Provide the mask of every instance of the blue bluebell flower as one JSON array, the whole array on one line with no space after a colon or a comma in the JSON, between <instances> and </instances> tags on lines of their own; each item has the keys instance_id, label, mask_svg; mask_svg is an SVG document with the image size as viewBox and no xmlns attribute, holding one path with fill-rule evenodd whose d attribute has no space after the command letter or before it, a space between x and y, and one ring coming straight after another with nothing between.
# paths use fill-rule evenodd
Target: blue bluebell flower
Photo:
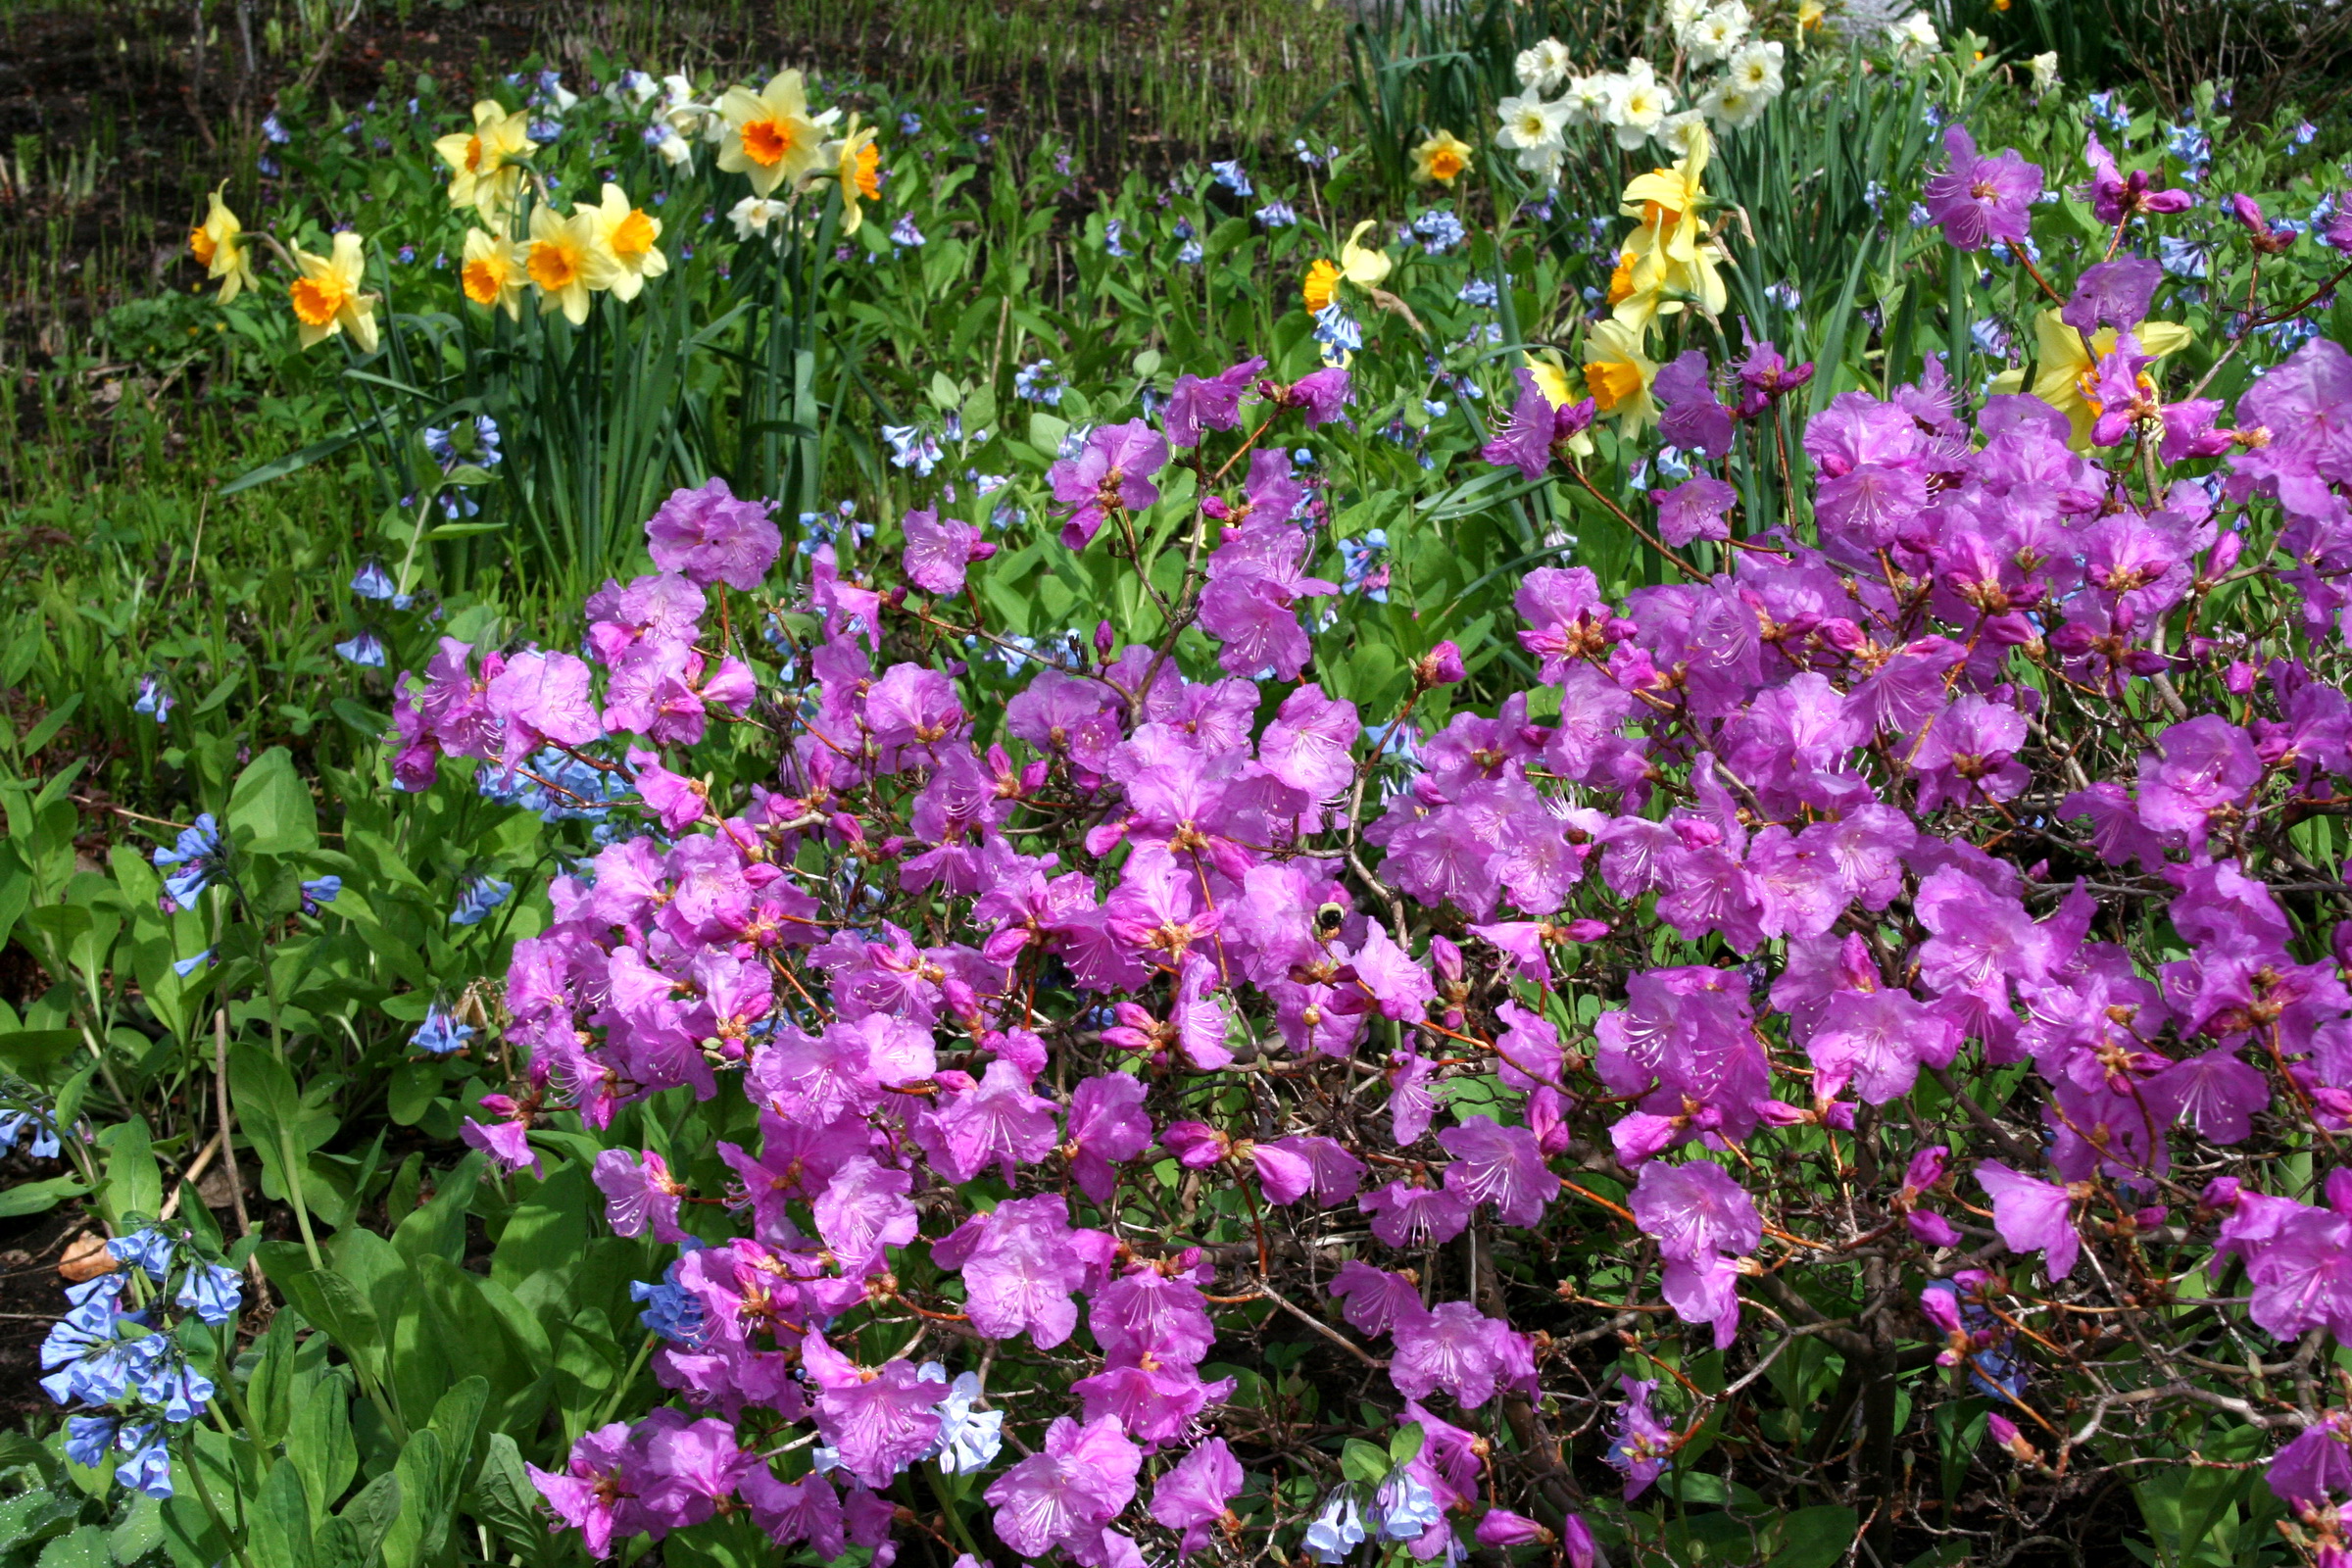
<instances>
[{"instance_id":1,"label":"blue bluebell flower","mask_svg":"<svg viewBox=\"0 0 2352 1568\"><path fill-rule=\"evenodd\" d=\"M671 1262L660 1282L633 1281L629 1287L632 1299L647 1303L638 1316L645 1329L679 1347L690 1349L702 1347L709 1331L706 1308L701 1298L678 1283L677 1262Z\"/></svg>"},{"instance_id":2,"label":"blue bluebell flower","mask_svg":"<svg viewBox=\"0 0 2352 1568\"><path fill-rule=\"evenodd\" d=\"M153 717L160 726L165 723L174 700L164 686L160 677L150 674L140 678L133 707L134 712Z\"/></svg>"},{"instance_id":3,"label":"blue bluebell flower","mask_svg":"<svg viewBox=\"0 0 2352 1568\"><path fill-rule=\"evenodd\" d=\"M202 1322L215 1325L232 1321L242 1306L241 1279L235 1271L217 1264L191 1261L173 1300L180 1306L192 1310Z\"/></svg>"},{"instance_id":4,"label":"blue bluebell flower","mask_svg":"<svg viewBox=\"0 0 2352 1568\"><path fill-rule=\"evenodd\" d=\"M121 1426L119 1419L111 1415L74 1415L68 1418L66 1425L65 1454L71 1461L85 1468L98 1468L113 1448Z\"/></svg>"},{"instance_id":5,"label":"blue bluebell flower","mask_svg":"<svg viewBox=\"0 0 2352 1568\"><path fill-rule=\"evenodd\" d=\"M1254 194L1254 187L1237 160L1227 160L1212 163L1209 167L1216 182L1239 198L1249 198Z\"/></svg>"},{"instance_id":6,"label":"blue bluebell flower","mask_svg":"<svg viewBox=\"0 0 2352 1568\"><path fill-rule=\"evenodd\" d=\"M352 637L333 645L334 652L345 661L361 667L381 668L387 662L387 652L380 638L370 629L364 628Z\"/></svg>"},{"instance_id":7,"label":"blue bluebell flower","mask_svg":"<svg viewBox=\"0 0 2352 1568\"><path fill-rule=\"evenodd\" d=\"M1317 1562L1336 1565L1367 1538L1353 1496L1345 1489L1332 1493L1306 1531L1303 1543L1306 1550Z\"/></svg>"},{"instance_id":8,"label":"blue bluebell flower","mask_svg":"<svg viewBox=\"0 0 2352 1568\"><path fill-rule=\"evenodd\" d=\"M56 1158L62 1153L62 1147L53 1121L45 1112L29 1109L0 1111L0 1155L12 1152L22 1140L25 1143L26 1152L35 1158Z\"/></svg>"},{"instance_id":9,"label":"blue bluebell flower","mask_svg":"<svg viewBox=\"0 0 2352 1568\"><path fill-rule=\"evenodd\" d=\"M217 819L209 812L200 814L193 825L179 832L173 849L157 848L151 858L156 868L170 870L164 881L164 900L173 906L166 913L192 906L218 868L221 845Z\"/></svg>"},{"instance_id":10,"label":"blue bluebell flower","mask_svg":"<svg viewBox=\"0 0 2352 1568\"><path fill-rule=\"evenodd\" d=\"M175 974L181 979L185 979L212 960L215 950L208 948L186 958L174 960L172 966Z\"/></svg>"},{"instance_id":11,"label":"blue bluebell flower","mask_svg":"<svg viewBox=\"0 0 2352 1568\"><path fill-rule=\"evenodd\" d=\"M157 1283L164 1282L170 1269L174 1250L172 1239L151 1225L126 1236L111 1239L105 1245L107 1252L117 1261L142 1269Z\"/></svg>"},{"instance_id":12,"label":"blue bluebell flower","mask_svg":"<svg viewBox=\"0 0 2352 1568\"><path fill-rule=\"evenodd\" d=\"M1432 256L1443 255L1464 240L1467 231L1451 209L1441 208L1422 213L1412 222L1412 231L1420 237L1425 253Z\"/></svg>"},{"instance_id":13,"label":"blue bluebell flower","mask_svg":"<svg viewBox=\"0 0 2352 1568\"><path fill-rule=\"evenodd\" d=\"M1464 283L1457 294L1457 299L1478 308L1494 308L1498 300L1498 293L1495 285L1492 280L1482 277L1473 277Z\"/></svg>"},{"instance_id":14,"label":"blue bluebell flower","mask_svg":"<svg viewBox=\"0 0 2352 1568\"><path fill-rule=\"evenodd\" d=\"M1295 225L1298 220L1295 209L1286 201L1275 199L1257 209L1254 215L1259 222L1269 229Z\"/></svg>"},{"instance_id":15,"label":"blue bluebell flower","mask_svg":"<svg viewBox=\"0 0 2352 1568\"><path fill-rule=\"evenodd\" d=\"M902 212L890 232L890 239L894 245L903 248L920 247L926 243L925 238L915 225L909 214Z\"/></svg>"},{"instance_id":16,"label":"blue bluebell flower","mask_svg":"<svg viewBox=\"0 0 2352 1568\"><path fill-rule=\"evenodd\" d=\"M1374 1494L1373 1514L1378 1534L1387 1541L1399 1542L1417 1540L1445 1517L1431 1489L1408 1470L1400 1470L1384 1483Z\"/></svg>"},{"instance_id":17,"label":"blue bluebell flower","mask_svg":"<svg viewBox=\"0 0 2352 1568\"><path fill-rule=\"evenodd\" d=\"M1104 231L1104 247L1107 254L1116 258L1128 258L1131 253L1126 250L1123 243L1125 225L1121 220L1112 219L1106 221Z\"/></svg>"},{"instance_id":18,"label":"blue bluebell flower","mask_svg":"<svg viewBox=\"0 0 2352 1568\"><path fill-rule=\"evenodd\" d=\"M411 1039L411 1045L432 1055L449 1055L461 1050L476 1031L471 1025L461 1024L439 1002L429 1005L426 1017Z\"/></svg>"},{"instance_id":19,"label":"blue bluebell flower","mask_svg":"<svg viewBox=\"0 0 2352 1568\"><path fill-rule=\"evenodd\" d=\"M466 878L461 887L457 903L449 917L451 924L467 927L480 924L491 911L503 905L513 892L513 885L481 872Z\"/></svg>"},{"instance_id":20,"label":"blue bluebell flower","mask_svg":"<svg viewBox=\"0 0 2352 1568\"><path fill-rule=\"evenodd\" d=\"M129 1456L120 1462L116 1471L116 1481L157 1499L169 1499L173 1494L169 1452L160 1428L153 1422L124 1429L118 1440L120 1448Z\"/></svg>"},{"instance_id":21,"label":"blue bluebell flower","mask_svg":"<svg viewBox=\"0 0 2352 1568\"><path fill-rule=\"evenodd\" d=\"M1015 373L1014 390L1016 397L1048 406L1057 406L1062 392L1062 384L1050 359L1041 359L1020 368Z\"/></svg>"}]
</instances>

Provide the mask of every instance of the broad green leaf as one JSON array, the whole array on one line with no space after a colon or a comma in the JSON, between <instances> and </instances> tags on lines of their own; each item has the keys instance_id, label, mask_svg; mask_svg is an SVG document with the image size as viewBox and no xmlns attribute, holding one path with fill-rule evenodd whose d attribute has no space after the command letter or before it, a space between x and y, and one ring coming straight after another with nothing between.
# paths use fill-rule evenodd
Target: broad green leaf
<instances>
[{"instance_id":1,"label":"broad green leaf","mask_svg":"<svg viewBox=\"0 0 2352 1568\"><path fill-rule=\"evenodd\" d=\"M250 854L292 855L318 849L317 809L309 789L295 769L291 754L281 747L270 748L245 768L232 786L225 822L235 842Z\"/></svg>"},{"instance_id":2,"label":"broad green leaf","mask_svg":"<svg viewBox=\"0 0 2352 1568\"><path fill-rule=\"evenodd\" d=\"M144 1119L135 1117L107 1130L104 1139L109 1149L105 1204L110 1221L119 1233L128 1230L132 1216L144 1222L159 1215L163 1201L162 1173L152 1151L151 1141Z\"/></svg>"}]
</instances>

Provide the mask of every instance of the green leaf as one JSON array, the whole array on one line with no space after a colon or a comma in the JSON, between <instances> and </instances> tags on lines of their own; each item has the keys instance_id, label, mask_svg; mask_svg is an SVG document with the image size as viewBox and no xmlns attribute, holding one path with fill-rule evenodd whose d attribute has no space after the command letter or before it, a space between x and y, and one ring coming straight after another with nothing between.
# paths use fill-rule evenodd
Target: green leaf
<instances>
[{"instance_id":1,"label":"green leaf","mask_svg":"<svg viewBox=\"0 0 2352 1568\"><path fill-rule=\"evenodd\" d=\"M287 1437L287 1456L303 1474L314 1526L321 1525L349 1488L357 1470L358 1458L349 1417L348 1395L340 1373L323 1380L296 1413Z\"/></svg>"},{"instance_id":2,"label":"green leaf","mask_svg":"<svg viewBox=\"0 0 2352 1568\"><path fill-rule=\"evenodd\" d=\"M1425 1442L1425 1432L1420 1422L1409 1422L1398 1428L1392 1436L1389 1446L1392 1467L1399 1468L1411 1462L1422 1451Z\"/></svg>"},{"instance_id":3,"label":"green leaf","mask_svg":"<svg viewBox=\"0 0 2352 1568\"><path fill-rule=\"evenodd\" d=\"M37 1568L113 1568L115 1560L110 1545L107 1531L100 1525L85 1525L49 1542L37 1558Z\"/></svg>"},{"instance_id":4,"label":"green leaf","mask_svg":"<svg viewBox=\"0 0 2352 1568\"><path fill-rule=\"evenodd\" d=\"M1390 1469L1390 1456L1387 1451L1372 1444L1359 1439L1348 1439L1342 1449L1342 1472L1349 1481L1365 1485L1377 1484L1386 1478Z\"/></svg>"},{"instance_id":5,"label":"green leaf","mask_svg":"<svg viewBox=\"0 0 2352 1568\"><path fill-rule=\"evenodd\" d=\"M53 1087L58 1067L83 1047L83 1037L78 1030L69 1029L16 1030L0 1036L0 1064L40 1087Z\"/></svg>"},{"instance_id":6,"label":"green leaf","mask_svg":"<svg viewBox=\"0 0 2352 1568\"><path fill-rule=\"evenodd\" d=\"M121 1234L131 1228L126 1222L134 1215L143 1220L157 1217L163 1204L162 1177L144 1118L134 1117L108 1130L104 1138L109 1147L108 1175L105 1205L114 1228Z\"/></svg>"},{"instance_id":7,"label":"green leaf","mask_svg":"<svg viewBox=\"0 0 2352 1568\"><path fill-rule=\"evenodd\" d=\"M1769 1559L1769 1568L1835 1568L1855 1541L1859 1519L1854 1509L1834 1505L1819 1505L1795 1510L1781 1520L1779 1550Z\"/></svg>"},{"instance_id":8,"label":"green leaf","mask_svg":"<svg viewBox=\"0 0 2352 1568\"><path fill-rule=\"evenodd\" d=\"M401 1505L382 1541L381 1550L385 1568L418 1568L438 1552L446 1535L454 1501L452 1491L443 1480L447 1465L447 1449L440 1435L429 1428L414 1433L400 1453L394 1469Z\"/></svg>"},{"instance_id":9,"label":"green leaf","mask_svg":"<svg viewBox=\"0 0 2352 1568\"><path fill-rule=\"evenodd\" d=\"M528 1562L543 1560L549 1538L536 1487L530 1481L517 1446L509 1433L495 1432L489 1436L486 1452L474 1482L467 1511L490 1527L509 1546L522 1553Z\"/></svg>"},{"instance_id":10,"label":"green leaf","mask_svg":"<svg viewBox=\"0 0 2352 1568\"><path fill-rule=\"evenodd\" d=\"M492 1257L491 1278L520 1296L535 1276L567 1274L573 1262L583 1254L591 1239L589 1220L593 1195L586 1168L575 1162L561 1167L512 1210Z\"/></svg>"},{"instance_id":11,"label":"green leaf","mask_svg":"<svg viewBox=\"0 0 2352 1568\"><path fill-rule=\"evenodd\" d=\"M280 746L264 751L237 778L231 790L225 820L236 843L250 853L268 855L300 854L318 849L317 808L308 788L295 769L290 753Z\"/></svg>"},{"instance_id":12,"label":"green leaf","mask_svg":"<svg viewBox=\"0 0 2352 1568\"><path fill-rule=\"evenodd\" d=\"M396 1125L407 1127L416 1125L430 1109L442 1087L443 1074L437 1061L417 1060L403 1063L392 1072L387 1093L387 1114Z\"/></svg>"},{"instance_id":13,"label":"green leaf","mask_svg":"<svg viewBox=\"0 0 2352 1568\"><path fill-rule=\"evenodd\" d=\"M396 1474L388 1472L373 1478L337 1515L337 1521L350 1528L358 1550L357 1561L364 1568L380 1550L384 1538L401 1511L402 1494Z\"/></svg>"},{"instance_id":14,"label":"green leaf","mask_svg":"<svg viewBox=\"0 0 2352 1568\"><path fill-rule=\"evenodd\" d=\"M249 1513L250 1535L256 1557L255 1568L315 1568L311 1512L302 1476L294 1464L275 1465L262 1485L259 1495Z\"/></svg>"},{"instance_id":15,"label":"green leaf","mask_svg":"<svg viewBox=\"0 0 2352 1568\"><path fill-rule=\"evenodd\" d=\"M381 1382L384 1349L382 1327L368 1298L351 1282L333 1270L313 1268L303 1248L294 1243L264 1243L255 1252L265 1271L303 1317L329 1337L370 1378Z\"/></svg>"},{"instance_id":16,"label":"green leaf","mask_svg":"<svg viewBox=\"0 0 2352 1568\"><path fill-rule=\"evenodd\" d=\"M0 1192L0 1218L15 1218L43 1213L70 1199L85 1196L90 1190L76 1178L69 1175L22 1183Z\"/></svg>"}]
</instances>

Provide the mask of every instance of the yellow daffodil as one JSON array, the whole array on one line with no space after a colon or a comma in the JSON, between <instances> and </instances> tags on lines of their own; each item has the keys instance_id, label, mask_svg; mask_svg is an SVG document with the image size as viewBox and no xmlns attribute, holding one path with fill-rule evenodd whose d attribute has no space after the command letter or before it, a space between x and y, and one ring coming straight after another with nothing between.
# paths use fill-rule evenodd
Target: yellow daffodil
<instances>
[{"instance_id":1,"label":"yellow daffodil","mask_svg":"<svg viewBox=\"0 0 2352 1568\"><path fill-rule=\"evenodd\" d=\"M1365 220L1355 226L1343 248L1340 266L1341 272L1348 280L1367 288L1376 286L1385 280L1391 271L1392 262L1382 250L1364 248L1360 243L1362 236L1376 225L1376 220Z\"/></svg>"},{"instance_id":2,"label":"yellow daffodil","mask_svg":"<svg viewBox=\"0 0 2352 1568\"><path fill-rule=\"evenodd\" d=\"M364 241L356 232L336 233L329 256L322 257L296 249L294 259L301 274L289 285L289 299L298 321L300 345L307 350L326 338L347 333L362 353L372 353L378 345L373 297L361 291L365 276Z\"/></svg>"},{"instance_id":3,"label":"yellow daffodil","mask_svg":"<svg viewBox=\"0 0 2352 1568\"><path fill-rule=\"evenodd\" d=\"M1306 273L1302 286L1302 298L1309 314L1317 314L1329 307L1335 297L1342 275L1338 267L1327 258L1315 261Z\"/></svg>"},{"instance_id":4,"label":"yellow daffodil","mask_svg":"<svg viewBox=\"0 0 2352 1568\"><path fill-rule=\"evenodd\" d=\"M2086 343L2082 333L2061 319L2059 310L2043 310L2035 318L2038 371L2032 387L2033 395L2068 416L2072 427L2071 444L2079 449L2088 448L2091 431L2101 412L2093 391L2097 376L2097 362L2113 351L2119 334L2113 327L2101 327ZM2180 322L2141 321L2132 331L2143 355L2160 360L2183 348L2193 338L2190 329ZM1993 392L2013 393L2022 389L2023 368L2001 372L1990 384Z\"/></svg>"},{"instance_id":5,"label":"yellow daffodil","mask_svg":"<svg viewBox=\"0 0 2352 1568\"><path fill-rule=\"evenodd\" d=\"M663 227L659 220L632 206L618 185L610 183L603 186L600 205L579 210L591 242L586 260L587 285L594 290L607 290L624 302L635 300L646 279L665 273L668 260L657 243Z\"/></svg>"},{"instance_id":6,"label":"yellow daffodil","mask_svg":"<svg viewBox=\"0 0 2352 1568\"><path fill-rule=\"evenodd\" d=\"M1588 333L1583 359L1586 383L1599 416L1618 419L1621 434L1630 435L1657 417L1649 389L1658 368L1644 354L1642 333L1612 318L1593 325Z\"/></svg>"},{"instance_id":7,"label":"yellow daffodil","mask_svg":"<svg viewBox=\"0 0 2352 1568\"><path fill-rule=\"evenodd\" d=\"M521 297L527 278L524 249L499 235L473 228L466 233L461 276L463 291L469 300L485 309L502 308L512 319L519 319Z\"/></svg>"},{"instance_id":8,"label":"yellow daffodil","mask_svg":"<svg viewBox=\"0 0 2352 1568\"><path fill-rule=\"evenodd\" d=\"M1720 274L1721 249L1706 236L1699 212L1709 201L1702 181L1712 147L1704 124L1693 122L1686 128L1689 152L1670 169L1657 169L1631 181L1623 193L1623 215L1639 220L1620 256L1620 277L1613 277L1610 292L1617 319L1630 327L1645 327L1657 314L1681 309L1682 302L1695 300L1707 312L1720 315L1729 299Z\"/></svg>"},{"instance_id":9,"label":"yellow daffodil","mask_svg":"<svg viewBox=\"0 0 2352 1568\"><path fill-rule=\"evenodd\" d=\"M190 230L189 247L196 260L207 268L209 278L220 281L218 303L228 304L242 289L258 287L247 253L240 222L220 198L222 185L210 193L208 211L204 221Z\"/></svg>"},{"instance_id":10,"label":"yellow daffodil","mask_svg":"<svg viewBox=\"0 0 2352 1568\"><path fill-rule=\"evenodd\" d=\"M1473 149L1442 127L1412 149L1416 177L1421 180L1449 184L1472 166Z\"/></svg>"},{"instance_id":11,"label":"yellow daffodil","mask_svg":"<svg viewBox=\"0 0 2352 1568\"><path fill-rule=\"evenodd\" d=\"M787 179L797 180L817 165L822 155L822 131L808 114L801 74L795 69L778 74L758 93L737 85L720 98L717 108L725 126L717 163L721 170L748 174L756 194L766 197Z\"/></svg>"},{"instance_id":12,"label":"yellow daffodil","mask_svg":"<svg viewBox=\"0 0 2352 1568\"><path fill-rule=\"evenodd\" d=\"M846 236L857 234L862 223L861 200L879 200L879 151L873 127L861 127L854 114L843 137L833 145L834 171L832 177L838 181L843 205L841 231Z\"/></svg>"},{"instance_id":13,"label":"yellow daffodil","mask_svg":"<svg viewBox=\"0 0 2352 1568\"><path fill-rule=\"evenodd\" d=\"M528 117L519 111L510 116L496 101L484 100L473 106L474 131L446 134L435 141L435 150L451 168L450 200L453 207L472 206L494 223L513 212L519 195L523 172L519 163L538 149L528 135Z\"/></svg>"},{"instance_id":14,"label":"yellow daffodil","mask_svg":"<svg viewBox=\"0 0 2352 1568\"><path fill-rule=\"evenodd\" d=\"M543 315L560 309L573 326L584 324L590 308L590 256L595 244L589 212L578 212L563 218L544 205L532 210L526 266L529 277L541 292L540 308Z\"/></svg>"},{"instance_id":15,"label":"yellow daffodil","mask_svg":"<svg viewBox=\"0 0 2352 1568\"><path fill-rule=\"evenodd\" d=\"M1795 42L1800 51L1804 48L1808 33L1820 28L1826 19L1826 6L1822 0L1800 0L1796 15Z\"/></svg>"}]
</instances>

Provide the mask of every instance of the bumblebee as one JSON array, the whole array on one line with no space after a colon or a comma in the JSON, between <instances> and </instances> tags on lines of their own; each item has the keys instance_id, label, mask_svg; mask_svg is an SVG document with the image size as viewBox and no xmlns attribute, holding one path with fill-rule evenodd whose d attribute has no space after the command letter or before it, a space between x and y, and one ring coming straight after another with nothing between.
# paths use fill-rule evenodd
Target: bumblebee
<instances>
[{"instance_id":1,"label":"bumblebee","mask_svg":"<svg viewBox=\"0 0 2352 1568\"><path fill-rule=\"evenodd\" d=\"M1344 906L1336 902L1327 902L1320 906L1316 913L1315 921L1318 934L1326 940L1338 934L1347 912Z\"/></svg>"}]
</instances>

